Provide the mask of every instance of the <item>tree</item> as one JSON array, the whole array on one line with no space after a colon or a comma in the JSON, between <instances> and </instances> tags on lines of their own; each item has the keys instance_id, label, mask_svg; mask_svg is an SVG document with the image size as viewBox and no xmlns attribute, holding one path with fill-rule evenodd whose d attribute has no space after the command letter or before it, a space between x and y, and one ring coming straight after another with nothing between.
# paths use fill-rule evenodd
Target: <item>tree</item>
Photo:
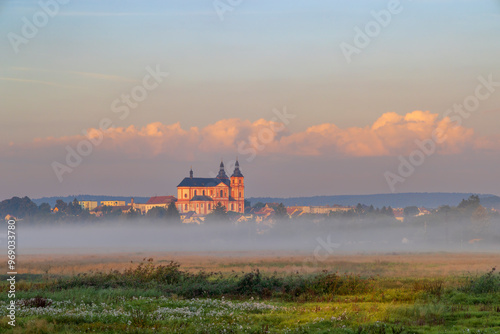
<instances>
[{"instance_id":1,"label":"tree","mask_svg":"<svg viewBox=\"0 0 500 334\"><path fill-rule=\"evenodd\" d=\"M83 213L83 209L76 198L74 198L74 200L68 204L67 209L67 214L74 216L79 216Z\"/></svg>"},{"instance_id":2,"label":"tree","mask_svg":"<svg viewBox=\"0 0 500 334\"><path fill-rule=\"evenodd\" d=\"M471 209L471 211L472 211L476 210L479 206L480 204L480 200L478 195L471 195L467 200L463 199L458 206L458 208L463 209Z\"/></svg>"},{"instance_id":3,"label":"tree","mask_svg":"<svg viewBox=\"0 0 500 334\"><path fill-rule=\"evenodd\" d=\"M265 204L261 202L257 202L253 207L255 211L258 211L264 207L265 207Z\"/></svg>"},{"instance_id":4,"label":"tree","mask_svg":"<svg viewBox=\"0 0 500 334\"><path fill-rule=\"evenodd\" d=\"M55 201L57 202L56 203L55 208L57 208L59 214L66 213L68 209L68 204L63 201L64 200L59 199Z\"/></svg>"},{"instance_id":5,"label":"tree","mask_svg":"<svg viewBox=\"0 0 500 334\"><path fill-rule=\"evenodd\" d=\"M106 206L102 206L101 212L102 210L103 215L106 215L112 212L114 207L110 206L104 205Z\"/></svg>"},{"instance_id":6,"label":"tree","mask_svg":"<svg viewBox=\"0 0 500 334\"><path fill-rule=\"evenodd\" d=\"M112 207L108 207L108 208L112 209L103 216L110 219L114 219L119 218L122 216L122 210L119 208Z\"/></svg>"},{"instance_id":7,"label":"tree","mask_svg":"<svg viewBox=\"0 0 500 334\"><path fill-rule=\"evenodd\" d=\"M283 204L284 203L280 203L279 205L275 207L274 211L274 215L277 220L281 220L290 218L289 217L286 208Z\"/></svg>"},{"instance_id":8,"label":"tree","mask_svg":"<svg viewBox=\"0 0 500 334\"><path fill-rule=\"evenodd\" d=\"M252 207L251 204L251 202L250 201L245 199L244 202L244 206L245 210Z\"/></svg>"},{"instance_id":9,"label":"tree","mask_svg":"<svg viewBox=\"0 0 500 334\"><path fill-rule=\"evenodd\" d=\"M50 214L51 212L51 206L47 203L41 203L38 207L38 212L41 214Z\"/></svg>"},{"instance_id":10,"label":"tree","mask_svg":"<svg viewBox=\"0 0 500 334\"><path fill-rule=\"evenodd\" d=\"M13 198L5 200L0 203L0 214L2 219L7 215L11 215L17 218L22 218L32 216L38 212L38 208L36 204L32 202L30 198L26 197L22 198L17 197L13 197Z\"/></svg>"},{"instance_id":11,"label":"tree","mask_svg":"<svg viewBox=\"0 0 500 334\"><path fill-rule=\"evenodd\" d=\"M226 221L228 220L228 216L226 208L221 202L218 202L212 211L206 216L205 221L206 222L219 222Z\"/></svg>"},{"instance_id":12,"label":"tree","mask_svg":"<svg viewBox=\"0 0 500 334\"><path fill-rule=\"evenodd\" d=\"M386 211L386 215L390 217L394 218L394 212L392 207L390 206L389 206Z\"/></svg>"},{"instance_id":13,"label":"tree","mask_svg":"<svg viewBox=\"0 0 500 334\"><path fill-rule=\"evenodd\" d=\"M409 206L404 208L404 216L408 217L412 216L415 216L419 214L420 212L420 211L417 206Z\"/></svg>"},{"instance_id":14,"label":"tree","mask_svg":"<svg viewBox=\"0 0 500 334\"><path fill-rule=\"evenodd\" d=\"M125 213L125 217L128 219L136 219L140 217L141 215L140 211L132 208Z\"/></svg>"},{"instance_id":15,"label":"tree","mask_svg":"<svg viewBox=\"0 0 500 334\"><path fill-rule=\"evenodd\" d=\"M150 219L163 219L165 218L167 214L167 210L165 208L161 207L153 207L146 213L146 217Z\"/></svg>"},{"instance_id":16,"label":"tree","mask_svg":"<svg viewBox=\"0 0 500 334\"><path fill-rule=\"evenodd\" d=\"M355 209L356 214L360 215L360 216L365 214L364 206L360 203L358 203Z\"/></svg>"},{"instance_id":17,"label":"tree","mask_svg":"<svg viewBox=\"0 0 500 334\"><path fill-rule=\"evenodd\" d=\"M443 205L439 207L437 211L438 214L448 214L454 211L453 210L449 205Z\"/></svg>"},{"instance_id":18,"label":"tree","mask_svg":"<svg viewBox=\"0 0 500 334\"><path fill-rule=\"evenodd\" d=\"M472 228L475 233L478 234L482 233L486 231L490 225L490 219L489 215L487 211L483 206L479 205L473 213L471 218Z\"/></svg>"},{"instance_id":19,"label":"tree","mask_svg":"<svg viewBox=\"0 0 500 334\"><path fill-rule=\"evenodd\" d=\"M165 215L168 221L174 223L180 223L181 221L179 212L174 202L171 202L168 206L167 210L166 211L166 215Z\"/></svg>"}]
</instances>

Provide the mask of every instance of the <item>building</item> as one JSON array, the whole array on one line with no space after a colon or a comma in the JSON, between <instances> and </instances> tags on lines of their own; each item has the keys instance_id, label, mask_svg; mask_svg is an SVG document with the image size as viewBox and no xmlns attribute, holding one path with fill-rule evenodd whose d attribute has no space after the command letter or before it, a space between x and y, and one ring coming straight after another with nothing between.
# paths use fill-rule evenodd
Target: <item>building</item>
<instances>
[{"instance_id":1,"label":"building","mask_svg":"<svg viewBox=\"0 0 500 334\"><path fill-rule=\"evenodd\" d=\"M18 221L19 219L14 216L13 216L9 214L7 214L4 219L6 221L13 220Z\"/></svg>"},{"instance_id":2,"label":"building","mask_svg":"<svg viewBox=\"0 0 500 334\"><path fill-rule=\"evenodd\" d=\"M254 212L254 214L256 222L261 222L267 220L269 220L274 216L275 212L274 207L273 209L275 203L268 203L258 211Z\"/></svg>"},{"instance_id":3,"label":"building","mask_svg":"<svg viewBox=\"0 0 500 334\"><path fill-rule=\"evenodd\" d=\"M181 219L183 223L192 224L196 224L200 225L204 222L205 216L200 214L196 214L194 211L190 211L190 212L183 214L181 214Z\"/></svg>"},{"instance_id":4,"label":"building","mask_svg":"<svg viewBox=\"0 0 500 334\"><path fill-rule=\"evenodd\" d=\"M98 202L96 201L79 201L79 205L83 208L81 209L86 209L90 211L94 209L98 206Z\"/></svg>"},{"instance_id":5,"label":"building","mask_svg":"<svg viewBox=\"0 0 500 334\"><path fill-rule=\"evenodd\" d=\"M428 209L424 208L418 208L419 212L420 213L416 216L419 216L431 214L431 213Z\"/></svg>"},{"instance_id":6,"label":"building","mask_svg":"<svg viewBox=\"0 0 500 334\"><path fill-rule=\"evenodd\" d=\"M150 210L155 207L161 207L167 209L170 203L175 202L176 202L176 198L173 196L154 196L149 199L146 203L135 203L133 197L131 200L131 205L134 209L142 211L141 212L141 214L145 214Z\"/></svg>"},{"instance_id":7,"label":"building","mask_svg":"<svg viewBox=\"0 0 500 334\"><path fill-rule=\"evenodd\" d=\"M107 211L107 213L112 212L114 213L120 211L120 213L125 213L130 212L133 206L129 205L117 206L103 206L101 205L90 211L90 213L95 215L98 217L102 217Z\"/></svg>"},{"instance_id":8,"label":"building","mask_svg":"<svg viewBox=\"0 0 500 334\"><path fill-rule=\"evenodd\" d=\"M345 212L353 209L353 207L336 205L328 206L330 205L327 205L323 206L293 206L293 208L300 210L304 213L313 214L328 214L331 212Z\"/></svg>"},{"instance_id":9,"label":"building","mask_svg":"<svg viewBox=\"0 0 500 334\"><path fill-rule=\"evenodd\" d=\"M399 221L403 222L404 220L404 209L402 208L394 208L393 211L394 217Z\"/></svg>"},{"instance_id":10,"label":"building","mask_svg":"<svg viewBox=\"0 0 500 334\"><path fill-rule=\"evenodd\" d=\"M110 200L112 201L101 201L101 206L125 206L126 204L126 202L124 201L116 201Z\"/></svg>"},{"instance_id":11,"label":"building","mask_svg":"<svg viewBox=\"0 0 500 334\"><path fill-rule=\"evenodd\" d=\"M198 178L193 176L193 169L190 170L190 176L183 179L177 187L178 195L177 206L179 213L186 213L190 211L203 215L210 213L219 202L226 207L227 210L240 213L244 213L244 177L239 168L239 162L236 160L235 168L233 173L230 178L226 175L223 162L221 162L218 175L214 178Z\"/></svg>"},{"instance_id":12,"label":"building","mask_svg":"<svg viewBox=\"0 0 500 334\"><path fill-rule=\"evenodd\" d=\"M146 214L150 210L155 207L161 207L167 209L170 203L176 202L176 198L173 196L154 196L149 199L146 203L135 203L134 198L131 198L130 204L126 205L124 201L103 201L108 203L108 205L97 206L91 213L101 216L106 212L112 211L113 212L120 210L123 213L128 212L133 209L138 211L142 214ZM110 202L118 203L124 205L110 205L109 206ZM107 209L104 208L107 207Z\"/></svg>"}]
</instances>

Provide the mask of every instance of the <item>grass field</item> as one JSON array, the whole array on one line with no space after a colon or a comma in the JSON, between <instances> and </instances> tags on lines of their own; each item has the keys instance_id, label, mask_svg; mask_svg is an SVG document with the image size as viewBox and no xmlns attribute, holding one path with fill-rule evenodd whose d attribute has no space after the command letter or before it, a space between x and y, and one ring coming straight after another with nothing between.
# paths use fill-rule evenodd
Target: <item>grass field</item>
<instances>
[{"instance_id":1,"label":"grass field","mask_svg":"<svg viewBox=\"0 0 500 334\"><path fill-rule=\"evenodd\" d=\"M20 274L17 278L16 305L16 327L10 325L6 316L8 303L6 277L2 277L0 332L19 333L230 333L500 333L500 275L493 269L500 262L500 254L415 254L335 255L314 264L304 254L285 252L237 253L179 253L72 255L23 255L19 264Z\"/></svg>"},{"instance_id":2,"label":"grass field","mask_svg":"<svg viewBox=\"0 0 500 334\"><path fill-rule=\"evenodd\" d=\"M182 264L182 269L193 272L200 270L230 272L234 270L250 271L257 267L261 272L310 273L326 270L366 275L377 275L393 277L440 277L461 274L468 272L483 272L500 264L500 253L405 253L397 252L386 254L334 254L321 261L311 261L311 253L284 251L254 251L250 252L240 251L231 252L205 252L201 253L179 252L160 253L150 252L98 254L26 254L19 258L19 273L63 275L73 275L95 271L123 270L139 263L145 258L154 258L156 263L175 261ZM6 271L6 263L0 263L1 273Z\"/></svg>"}]
</instances>

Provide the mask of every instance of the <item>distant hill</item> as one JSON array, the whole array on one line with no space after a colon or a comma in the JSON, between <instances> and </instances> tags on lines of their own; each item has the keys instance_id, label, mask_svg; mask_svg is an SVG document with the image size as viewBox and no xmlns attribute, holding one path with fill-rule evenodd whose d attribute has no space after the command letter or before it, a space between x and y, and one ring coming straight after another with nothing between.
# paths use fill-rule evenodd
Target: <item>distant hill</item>
<instances>
[{"instance_id":1,"label":"distant hill","mask_svg":"<svg viewBox=\"0 0 500 334\"><path fill-rule=\"evenodd\" d=\"M133 197L136 203L146 203L150 197L122 196L95 195L71 195L73 196L53 197L44 197L36 199L31 200L38 205L42 203L47 203L53 207L55 206L57 200L60 199L64 201L64 202L68 202L73 201L75 197L80 201L88 200L96 201L101 202L99 201L115 200L122 201L126 201L126 203L130 203L130 199Z\"/></svg>"},{"instance_id":2,"label":"distant hill","mask_svg":"<svg viewBox=\"0 0 500 334\"><path fill-rule=\"evenodd\" d=\"M254 205L258 202L275 202L282 203L287 206L300 205L308 206L311 205L339 205L354 206L359 203L367 205L373 205L376 207L390 206L394 208L402 208L413 205L428 208L436 208L442 205L457 206L462 199L466 199L474 193L399 193L397 194L350 195L324 196L302 197L278 198L280 197L252 197L247 199ZM150 197L96 195L72 195L74 196L54 197L45 197L31 200L38 205L44 202L49 203L53 208L57 199L61 199L66 202L72 201L75 197L79 200L93 200L97 201L112 200L120 200L130 202L131 197L138 203L146 203ZM500 210L500 197L489 194L479 194L482 205L488 208L494 208Z\"/></svg>"},{"instance_id":3,"label":"distant hill","mask_svg":"<svg viewBox=\"0 0 500 334\"><path fill-rule=\"evenodd\" d=\"M481 198L480 201L483 206L487 208L493 208L497 210L500 210L500 197L496 196L493 196L489 197Z\"/></svg>"},{"instance_id":4,"label":"distant hill","mask_svg":"<svg viewBox=\"0 0 500 334\"><path fill-rule=\"evenodd\" d=\"M314 205L333 205L335 204L349 206L354 206L359 203L376 207L390 206L394 208L402 208L415 205L415 206L429 208L436 208L442 205L457 206L462 199L466 199L474 193L397 193L395 194L354 195L323 196L303 197L277 198L267 197L259 197L247 198L253 205L258 202L275 202L282 203L286 206L301 205L307 206ZM478 194L481 200L481 204L489 208L500 208L500 197L489 194Z\"/></svg>"}]
</instances>

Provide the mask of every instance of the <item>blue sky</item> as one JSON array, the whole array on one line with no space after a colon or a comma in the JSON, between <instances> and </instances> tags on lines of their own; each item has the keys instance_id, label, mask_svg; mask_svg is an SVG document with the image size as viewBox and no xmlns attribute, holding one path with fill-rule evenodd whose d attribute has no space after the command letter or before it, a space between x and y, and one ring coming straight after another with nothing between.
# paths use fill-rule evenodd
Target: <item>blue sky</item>
<instances>
[{"instance_id":1,"label":"blue sky","mask_svg":"<svg viewBox=\"0 0 500 334\"><path fill-rule=\"evenodd\" d=\"M60 7L58 13L25 45L20 45L17 55L8 40L8 33L22 34L23 17L30 19L41 10L37 1L6 1L0 5L0 104L2 110L1 143L27 144L37 138L73 136L88 128L97 127L100 118L111 115L110 103L143 79L146 67L158 65L170 75L126 120L116 120L116 126L142 127L153 122L171 124L179 122L183 128L205 127L220 120L236 118L253 122L259 119L272 119L272 109L286 107L297 115L298 121L290 123L289 130L293 132L305 131L308 127L324 123L332 123L341 128L371 126L383 113L392 112L403 115L416 110L422 110L441 115L448 108L473 92L479 75L500 77L499 57L500 53L500 2L491 0L467 1L401 1L402 12L392 16L391 22L348 65L339 46L342 42L353 43L355 26L362 28L373 19L371 12L386 9L390 1L309 1L247 0L225 13L223 22L218 16L211 1L150 1L74 0ZM481 104L474 116L463 121L465 125L479 135L497 135L500 118L500 92ZM367 192L385 192L375 186ZM77 191L68 186L62 192Z\"/></svg>"}]
</instances>

